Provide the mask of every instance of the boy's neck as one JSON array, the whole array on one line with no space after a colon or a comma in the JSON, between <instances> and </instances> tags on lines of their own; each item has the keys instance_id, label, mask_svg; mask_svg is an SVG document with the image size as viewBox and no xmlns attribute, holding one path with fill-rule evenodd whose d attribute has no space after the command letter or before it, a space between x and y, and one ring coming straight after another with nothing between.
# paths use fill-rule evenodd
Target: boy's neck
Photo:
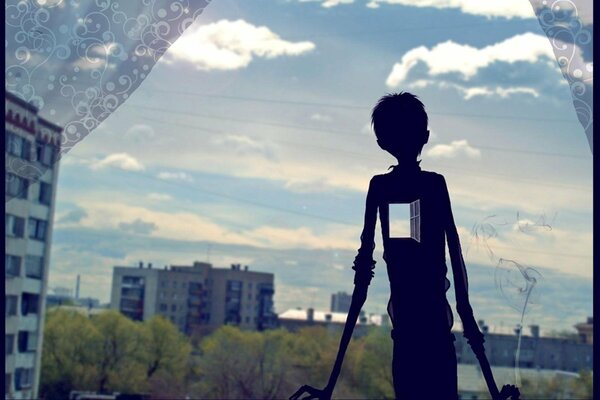
<instances>
[{"instance_id":1,"label":"boy's neck","mask_svg":"<svg viewBox=\"0 0 600 400\"><path fill-rule=\"evenodd\" d=\"M407 167L411 167L419 166L420 162L420 160L414 159L403 159L397 158L397 166L401 168Z\"/></svg>"}]
</instances>

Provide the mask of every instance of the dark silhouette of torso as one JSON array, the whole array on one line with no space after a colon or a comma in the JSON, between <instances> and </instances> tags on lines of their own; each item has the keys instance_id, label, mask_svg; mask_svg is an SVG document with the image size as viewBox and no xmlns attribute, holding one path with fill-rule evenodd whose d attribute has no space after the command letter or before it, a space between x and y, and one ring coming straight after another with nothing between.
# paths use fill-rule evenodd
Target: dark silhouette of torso
<instances>
[{"instance_id":1,"label":"dark silhouette of torso","mask_svg":"<svg viewBox=\"0 0 600 400\"><path fill-rule=\"evenodd\" d=\"M393 369L395 391L398 398L455 398L457 391L457 374L456 359L451 330L453 323L452 311L446 298L446 291L450 288L445 257L446 233L451 237L455 231L447 188L443 177L436 173L423 171L415 164L408 166L397 166L389 173L372 177L368 194L364 226L359 253L355 262L358 279L370 279L366 274L360 275L360 268L372 270L374 263L372 259L376 222L379 215L391 295L388 309L393 325L394 352ZM390 237L389 205L397 203L414 203L418 201L418 224L412 230L418 232L418 238L400 238ZM464 264L459 266L464 272Z\"/></svg>"}]
</instances>

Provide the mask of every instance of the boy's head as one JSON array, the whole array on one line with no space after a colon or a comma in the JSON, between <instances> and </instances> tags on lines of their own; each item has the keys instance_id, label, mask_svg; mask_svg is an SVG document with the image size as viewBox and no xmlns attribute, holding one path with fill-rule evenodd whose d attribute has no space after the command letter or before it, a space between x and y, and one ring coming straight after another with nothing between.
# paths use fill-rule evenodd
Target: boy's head
<instances>
[{"instance_id":1,"label":"boy's head","mask_svg":"<svg viewBox=\"0 0 600 400\"><path fill-rule=\"evenodd\" d=\"M429 137L428 124L428 117L423 104L415 95L407 92L401 92L394 94L388 94L379 100L372 113L372 124L379 146L390 153L399 160L416 160Z\"/></svg>"}]
</instances>

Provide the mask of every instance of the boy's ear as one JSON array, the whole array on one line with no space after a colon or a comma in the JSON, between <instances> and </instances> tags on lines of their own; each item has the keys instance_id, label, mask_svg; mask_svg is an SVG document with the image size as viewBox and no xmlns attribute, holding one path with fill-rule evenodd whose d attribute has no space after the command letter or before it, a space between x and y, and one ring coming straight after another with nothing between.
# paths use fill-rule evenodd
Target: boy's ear
<instances>
[{"instance_id":1,"label":"boy's ear","mask_svg":"<svg viewBox=\"0 0 600 400\"><path fill-rule=\"evenodd\" d=\"M427 130L424 137L424 142L423 142L424 144L428 143L429 138L430 134L430 132L431 131Z\"/></svg>"}]
</instances>

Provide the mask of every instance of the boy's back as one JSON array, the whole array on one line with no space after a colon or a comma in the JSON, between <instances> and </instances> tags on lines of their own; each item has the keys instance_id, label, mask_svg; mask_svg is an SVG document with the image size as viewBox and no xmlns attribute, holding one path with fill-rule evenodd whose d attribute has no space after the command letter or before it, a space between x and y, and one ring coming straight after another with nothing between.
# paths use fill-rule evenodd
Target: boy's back
<instances>
[{"instance_id":1,"label":"boy's back","mask_svg":"<svg viewBox=\"0 0 600 400\"><path fill-rule=\"evenodd\" d=\"M452 325L452 315L445 296L450 284L446 277L447 271L445 259L445 234L450 206L444 179L440 174L421 170L416 163L409 166L397 166L389 173L376 176L372 179L368 195L379 216L384 247L384 256L390 283L392 308L396 314L415 322L447 331ZM390 236L389 206L396 203L405 204L414 204L411 208L411 237L396 238ZM372 252L374 240L376 218L372 213L366 217L371 220L365 223L360 252ZM393 321L396 316L391 311L390 315Z\"/></svg>"}]
</instances>

